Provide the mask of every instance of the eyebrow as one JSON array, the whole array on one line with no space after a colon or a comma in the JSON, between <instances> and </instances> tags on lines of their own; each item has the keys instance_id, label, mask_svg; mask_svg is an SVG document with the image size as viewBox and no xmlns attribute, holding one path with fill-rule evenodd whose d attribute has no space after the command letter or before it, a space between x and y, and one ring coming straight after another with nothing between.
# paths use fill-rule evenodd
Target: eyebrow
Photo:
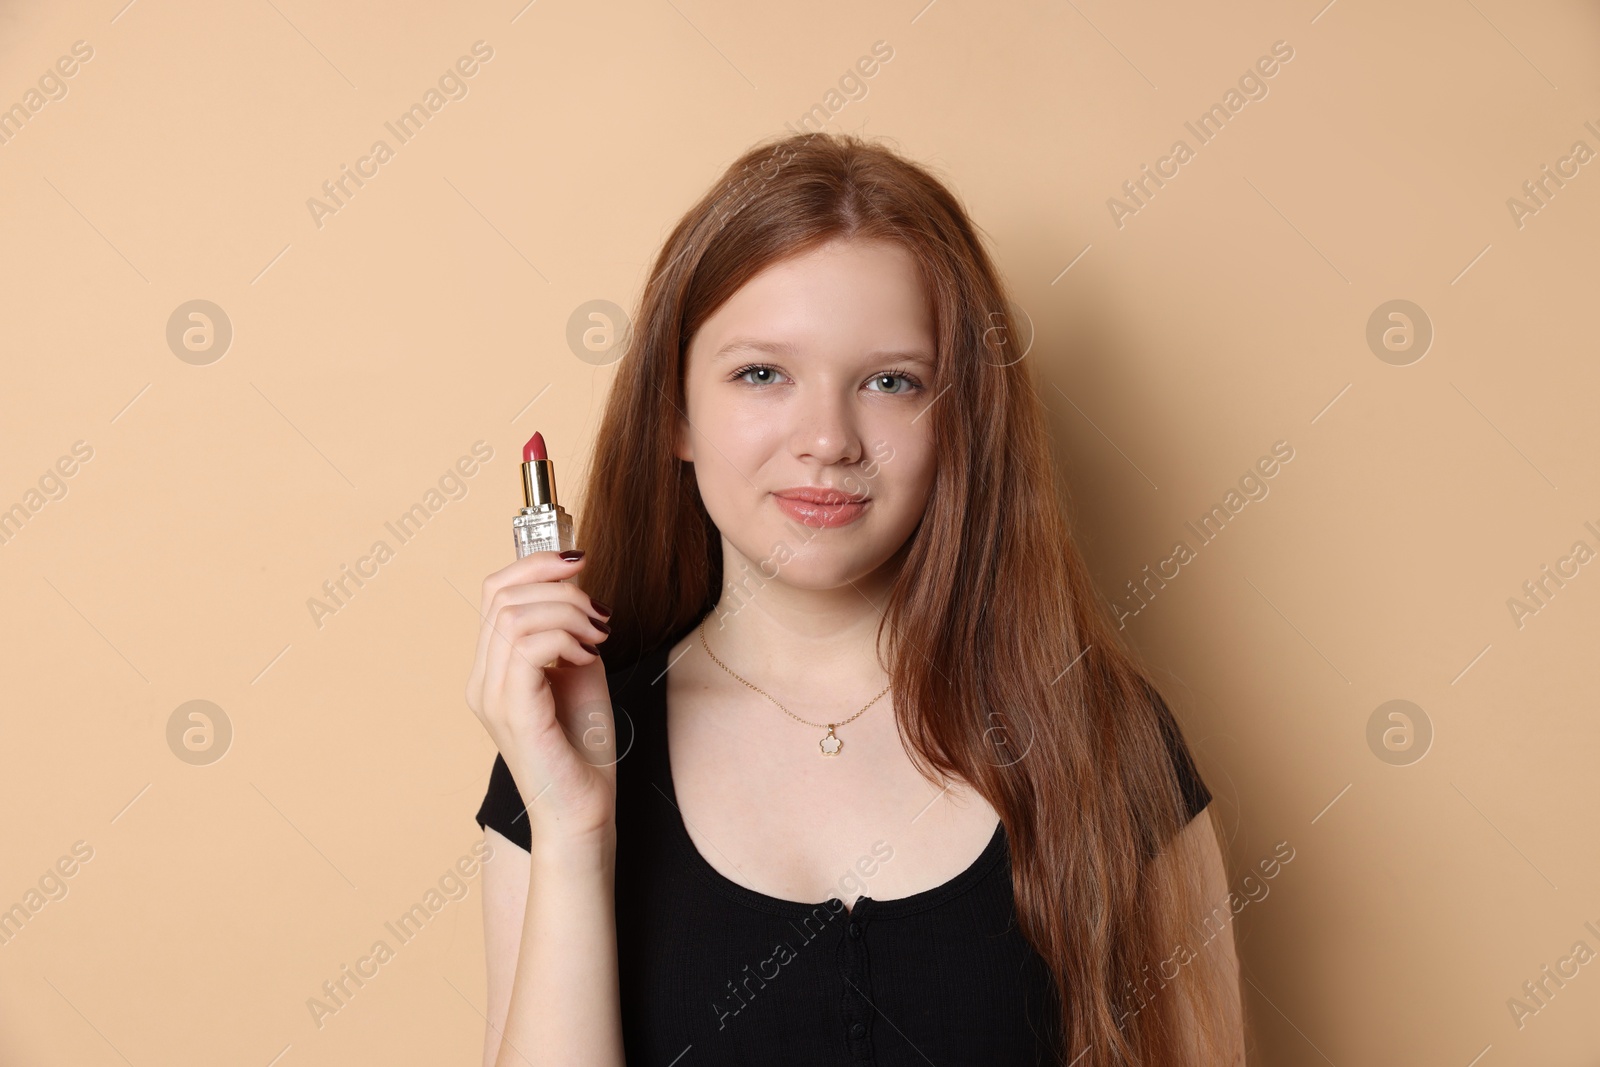
<instances>
[{"instance_id":1,"label":"eyebrow","mask_svg":"<svg viewBox=\"0 0 1600 1067\"><path fill-rule=\"evenodd\" d=\"M736 355L752 352L759 352L792 358L796 355L795 346L788 342L742 337L727 342L713 355L712 360L717 361ZM898 361L916 363L930 368L934 365L932 357L919 350L883 350L870 353L868 358L885 361Z\"/></svg>"}]
</instances>

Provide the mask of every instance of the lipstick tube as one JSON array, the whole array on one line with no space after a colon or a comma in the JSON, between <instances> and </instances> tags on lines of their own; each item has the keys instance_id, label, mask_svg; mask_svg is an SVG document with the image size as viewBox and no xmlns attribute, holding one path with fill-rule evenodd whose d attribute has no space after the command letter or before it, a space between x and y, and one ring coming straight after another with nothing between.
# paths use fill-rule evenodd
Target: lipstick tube
<instances>
[{"instance_id":1,"label":"lipstick tube","mask_svg":"<svg viewBox=\"0 0 1600 1067\"><path fill-rule=\"evenodd\" d=\"M516 556L520 559L535 551L557 551L576 548L572 519L557 501L553 461L548 458L542 434L535 432L524 447L521 467L524 505L513 518L513 533Z\"/></svg>"}]
</instances>

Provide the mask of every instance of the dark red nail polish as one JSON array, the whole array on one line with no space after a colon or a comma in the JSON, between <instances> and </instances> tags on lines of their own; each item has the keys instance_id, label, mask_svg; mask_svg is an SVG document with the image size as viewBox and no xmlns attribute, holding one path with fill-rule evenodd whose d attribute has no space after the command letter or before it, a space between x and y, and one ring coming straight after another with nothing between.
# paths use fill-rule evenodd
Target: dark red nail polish
<instances>
[{"instance_id":1,"label":"dark red nail polish","mask_svg":"<svg viewBox=\"0 0 1600 1067\"><path fill-rule=\"evenodd\" d=\"M612 610L606 605L598 601L591 598L591 606L601 615L609 618L612 614Z\"/></svg>"},{"instance_id":2,"label":"dark red nail polish","mask_svg":"<svg viewBox=\"0 0 1600 1067\"><path fill-rule=\"evenodd\" d=\"M576 561L582 559L586 551L579 549L562 550L559 554L559 558L566 561Z\"/></svg>"},{"instance_id":3,"label":"dark red nail polish","mask_svg":"<svg viewBox=\"0 0 1600 1067\"><path fill-rule=\"evenodd\" d=\"M581 648L590 654L597 655L599 654L599 649L593 645L586 642L579 642Z\"/></svg>"},{"instance_id":4,"label":"dark red nail polish","mask_svg":"<svg viewBox=\"0 0 1600 1067\"><path fill-rule=\"evenodd\" d=\"M588 621L603 633L607 634L611 633L611 627L601 620L591 617Z\"/></svg>"}]
</instances>

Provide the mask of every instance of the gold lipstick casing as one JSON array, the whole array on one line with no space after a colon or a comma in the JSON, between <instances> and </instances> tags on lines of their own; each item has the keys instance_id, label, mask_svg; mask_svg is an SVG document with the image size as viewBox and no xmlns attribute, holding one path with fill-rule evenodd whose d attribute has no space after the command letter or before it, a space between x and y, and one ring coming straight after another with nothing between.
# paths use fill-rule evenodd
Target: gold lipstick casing
<instances>
[{"instance_id":1,"label":"gold lipstick casing","mask_svg":"<svg viewBox=\"0 0 1600 1067\"><path fill-rule=\"evenodd\" d=\"M553 460L534 459L521 464L524 499L524 505L513 519L513 532L516 555L519 559L535 551L557 551L576 548L573 520L557 501Z\"/></svg>"}]
</instances>

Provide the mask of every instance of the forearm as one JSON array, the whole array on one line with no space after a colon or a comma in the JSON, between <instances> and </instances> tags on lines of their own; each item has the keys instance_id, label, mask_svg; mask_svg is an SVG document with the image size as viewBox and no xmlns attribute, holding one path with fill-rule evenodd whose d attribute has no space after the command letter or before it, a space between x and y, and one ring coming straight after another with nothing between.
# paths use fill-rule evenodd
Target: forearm
<instances>
[{"instance_id":1,"label":"forearm","mask_svg":"<svg viewBox=\"0 0 1600 1067\"><path fill-rule=\"evenodd\" d=\"M530 855L530 885L512 993L496 1067L624 1067L621 1027L614 898L615 840L578 845L542 843L536 832Z\"/></svg>"}]
</instances>

